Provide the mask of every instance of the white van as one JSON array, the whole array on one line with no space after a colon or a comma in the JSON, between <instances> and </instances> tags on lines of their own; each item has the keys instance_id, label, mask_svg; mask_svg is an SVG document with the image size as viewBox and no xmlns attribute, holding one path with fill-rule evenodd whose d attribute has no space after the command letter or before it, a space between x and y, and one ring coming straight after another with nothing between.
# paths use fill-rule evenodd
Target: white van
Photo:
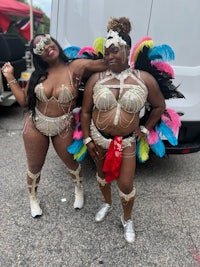
<instances>
[{"instance_id":1,"label":"white van","mask_svg":"<svg viewBox=\"0 0 200 267\"><path fill-rule=\"evenodd\" d=\"M181 117L182 126L179 133L179 146L173 147L166 143L166 153L170 154L189 153L200 151L200 54L198 46L200 35L200 18L198 12L200 9L200 0L194 0L190 1L186 0L133 0L102 0L98 1L90 0L52 0L51 25L51 35L60 42L63 48L73 45L81 47L92 45L94 40L100 36L105 36L106 25L110 17L117 17L126 16L131 20L133 28L131 34L133 45L140 39L145 36L151 37L154 41L155 45L167 44L171 46L175 53L175 61L171 63L175 72L175 76L174 85L180 84L179 90L184 94L185 98L174 99L166 100L167 106L177 111Z\"/></svg>"}]
</instances>

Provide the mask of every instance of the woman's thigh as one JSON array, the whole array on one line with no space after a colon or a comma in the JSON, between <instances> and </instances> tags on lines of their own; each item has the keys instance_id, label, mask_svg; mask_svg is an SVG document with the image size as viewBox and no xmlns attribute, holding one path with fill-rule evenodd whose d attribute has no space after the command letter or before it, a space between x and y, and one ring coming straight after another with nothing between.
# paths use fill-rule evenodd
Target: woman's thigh
<instances>
[{"instance_id":1,"label":"woman's thigh","mask_svg":"<svg viewBox=\"0 0 200 267\"><path fill-rule=\"evenodd\" d=\"M122 160L120 168L120 175L117 181L119 188L124 192L128 193L132 190L133 186L134 179L136 166L135 146L133 143L131 147L127 147L123 149Z\"/></svg>"},{"instance_id":2,"label":"woman's thigh","mask_svg":"<svg viewBox=\"0 0 200 267\"><path fill-rule=\"evenodd\" d=\"M45 161L45 160L49 145L49 137L45 136L36 129L33 123L31 118L30 118L23 132L23 137L24 145L26 153L28 166L29 170L34 173L40 171Z\"/></svg>"},{"instance_id":3,"label":"woman's thigh","mask_svg":"<svg viewBox=\"0 0 200 267\"><path fill-rule=\"evenodd\" d=\"M71 154L67 151L67 147L72 144L73 140L73 130L71 129L69 129L68 133L56 135L57 136L52 137L52 141L54 148L56 152L60 158L68 168L72 169L76 169L78 165L78 164L74 159L72 154Z\"/></svg>"}]
</instances>

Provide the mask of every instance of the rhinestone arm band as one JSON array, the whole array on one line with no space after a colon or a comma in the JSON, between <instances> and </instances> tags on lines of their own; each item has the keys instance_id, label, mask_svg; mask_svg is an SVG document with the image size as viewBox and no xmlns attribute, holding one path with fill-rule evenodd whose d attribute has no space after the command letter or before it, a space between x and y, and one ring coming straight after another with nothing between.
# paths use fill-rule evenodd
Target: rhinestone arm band
<instances>
[{"instance_id":1,"label":"rhinestone arm band","mask_svg":"<svg viewBox=\"0 0 200 267\"><path fill-rule=\"evenodd\" d=\"M84 145L86 145L92 141L92 138L90 137L88 137L84 139L83 140Z\"/></svg>"},{"instance_id":2,"label":"rhinestone arm band","mask_svg":"<svg viewBox=\"0 0 200 267\"><path fill-rule=\"evenodd\" d=\"M141 125L140 128L141 132L147 136L148 136L150 132L149 131L146 127Z\"/></svg>"},{"instance_id":3,"label":"rhinestone arm band","mask_svg":"<svg viewBox=\"0 0 200 267\"><path fill-rule=\"evenodd\" d=\"M18 82L16 81L18 80L14 79L12 80L7 83L7 86L9 89L10 85L10 84L14 83L15 84Z\"/></svg>"}]
</instances>

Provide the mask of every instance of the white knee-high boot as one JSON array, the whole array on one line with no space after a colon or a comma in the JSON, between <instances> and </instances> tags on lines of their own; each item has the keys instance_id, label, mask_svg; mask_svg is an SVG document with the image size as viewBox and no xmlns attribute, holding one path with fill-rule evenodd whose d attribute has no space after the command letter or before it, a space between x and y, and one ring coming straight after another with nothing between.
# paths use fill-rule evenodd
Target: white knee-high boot
<instances>
[{"instance_id":1,"label":"white knee-high boot","mask_svg":"<svg viewBox=\"0 0 200 267\"><path fill-rule=\"evenodd\" d=\"M68 169L69 173L75 176L75 179L72 180L75 182L75 195L74 208L77 209L81 209L83 207L84 203L84 192L82 183L83 177L80 176L81 167L80 163L78 167L74 172L74 170Z\"/></svg>"},{"instance_id":2,"label":"white knee-high boot","mask_svg":"<svg viewBox=\"0 0 200 267\"><path fill-rule=\"evenodd\" d=\"M30 177L32 180L32 184L27 186L29 187L28 188L32 189L31 190L29 193L30 203L31 213L32 217L41 216L42 214L42 210L39 205L39 203L36 196L36 186L37 188L38 184L36 184L36 182L40 175L40 172L39 172L35 174L31 173L28 169L27 173L28 177Z\"/></svg>"}]
</instances>

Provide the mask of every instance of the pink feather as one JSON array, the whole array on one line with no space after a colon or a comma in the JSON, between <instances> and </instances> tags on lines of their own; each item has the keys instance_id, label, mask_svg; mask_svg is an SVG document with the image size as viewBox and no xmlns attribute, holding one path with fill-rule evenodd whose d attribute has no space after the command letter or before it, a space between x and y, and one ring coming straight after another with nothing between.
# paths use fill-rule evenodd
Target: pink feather
<instances>
[{"instance_id":1,"label":"pink feather","mask_svg":"<svg viewBox=\"0 0 200 267\"><path fill-rule=\"evenodd\" d=\"M150 132L147 138L149 146L150 145L152 145L157 143L158 141L158 132L154 130L150 130Z\"/></svg>"},{"instance_id":2,"label":"pink feather","mask_svg":"<svg viewBox=\"0 0 200 267\"><path fill-rule=\"evenodd\" d=\"M171 65L166 62L157 61L153 61L152 63L151 61L151 65L155 66L158 70L168 73L173 79L174 77L174 71Z\"/></svg>"},{"instance_id":3,"label":"pink feather","mask_svg":"<svg viewBox=\"0 0 200 267\"><path fill-rule=\"evenodd\" d=\"M82 48L81 48L78 54L79 57L83 55L83 53L86 53L84 52L91 54L95 53L95 49L91 46L86 46Z\"/></svg>"},{"instance_id":4,"label":"pink feather","mask_svg":"<svg viewBox=\"0 0 200 267\"><path fill-rule=\"evenodd\" d=\"M176 112L175 110L167 108L166 110L167 114L165 112L161 115L161 119L165 122L168 127L171 128L174 134L175 135L176 135L181 125L180 117L179 116Z\"/></svg>"},{"instance_id":5,"label":"pink feather","mask_svg":"<svg viewBox=\"0 0 200 267\"><path fill-rule=\"evenodd\" d=\"M81 129L80 118L81 108L75 108L73 111L75 122L75 127L73 135L73 139L80 140L83 136L82 130Z\"/></svg>"},{"instance_id":6,"label":"pink feather","mask_svg":"<svg viewBox=\"0 0 200 267\"><path fill-rule=\"evenodd\" d=\"M82 130L80 129L75 129L73 135L73 139L80 140L83 136Z\"/></svg>"}]
</instances>

